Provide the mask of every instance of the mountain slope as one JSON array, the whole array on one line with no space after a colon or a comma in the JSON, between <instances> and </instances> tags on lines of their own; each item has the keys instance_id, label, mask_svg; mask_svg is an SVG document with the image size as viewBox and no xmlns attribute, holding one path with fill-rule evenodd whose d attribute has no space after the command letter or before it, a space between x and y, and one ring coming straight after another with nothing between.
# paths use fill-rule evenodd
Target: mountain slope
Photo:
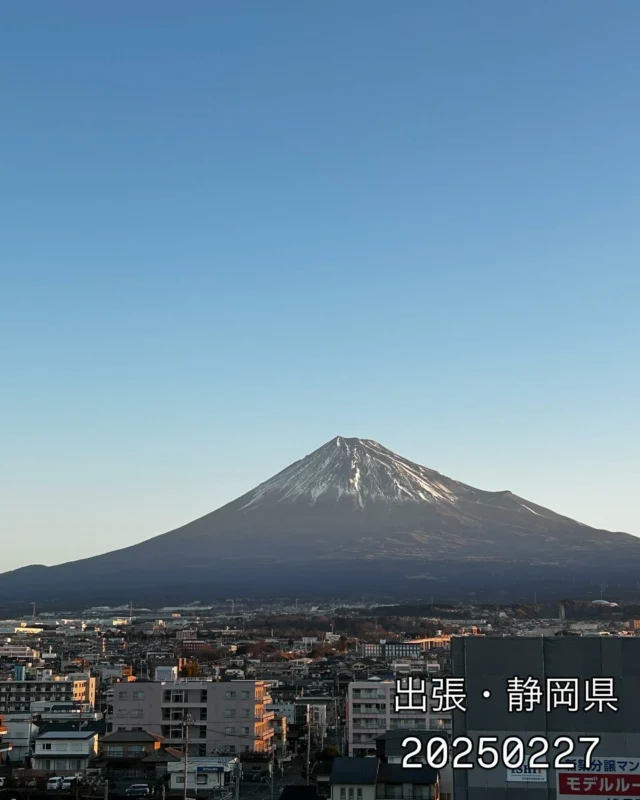
<instances>
[{"instance_id":1,"label":"mountain slope","mask_svg":"<svg viewBox=\"0 0 640 800\"><path fill-rule=\"evenodd\" d=\"M0 599L87 596L113 599L152 592L284 596L303 591L314 594L361 594L372 586L388 592L458 593L503 585L524 586L532 582L615 580L634 581L640 558L640 540L633 536L593 529L507 492L486 492L454 480L393 453L375 441L338 437L222 508L177 529L125 549L55 567L31 567L0 575Z\"/></svg>"}]
</instances>

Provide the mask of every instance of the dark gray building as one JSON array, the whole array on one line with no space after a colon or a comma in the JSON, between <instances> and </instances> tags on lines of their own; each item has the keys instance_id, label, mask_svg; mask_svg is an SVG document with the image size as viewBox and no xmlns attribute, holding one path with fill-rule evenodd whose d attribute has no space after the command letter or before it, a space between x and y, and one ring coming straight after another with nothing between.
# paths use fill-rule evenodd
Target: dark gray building
<instances>
[{"instance_id":1,"label":"dark gray building","mask_svg":"<svg viewBox=\"0 0 640 800\"><path fill-rule=\"evenodd\" d=\"M640 637L508 637L502 638L454 637L451 644L453 677L465 680L463 708L453 711L453 755L469 748L454 744L457 737L469 738L474 747L461 761L474 764L472 769L454 768L454 800L563 800L570 797L640 798ZM507 748L517 763L518 739L524 742L524 766L511 769L505 764L504 741L511 736ZM537 762L549 763L549 769L528 769L531 754L543 751L547 741L549 749ZM592 751L590 764L584 764L590 743L579 742L580 737L600 737ZM495 748L500 758L494 767L490 748ZM477 765L480 757L492 767L487 769ZM488 755L478 754L482 743Z\"/></svg>"}]
</instances>

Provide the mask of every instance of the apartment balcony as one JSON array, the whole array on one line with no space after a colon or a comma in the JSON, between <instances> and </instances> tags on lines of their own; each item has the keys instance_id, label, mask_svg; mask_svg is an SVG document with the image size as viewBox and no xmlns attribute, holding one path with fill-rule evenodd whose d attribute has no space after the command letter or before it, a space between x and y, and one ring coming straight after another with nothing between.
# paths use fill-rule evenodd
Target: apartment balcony
<instances>
[{"instance_id":1,"label":"apartment balcony","mask_svg":"<svg viewBox=\"0 0 640 800\"><path fill-rule=\"evenodd\" d=\"M366 710L358 709L354 704L353 709L353 715L361 716L386 718L387 713L385 708L375 709L368 709Z\"/></svg>"}]
</instances>

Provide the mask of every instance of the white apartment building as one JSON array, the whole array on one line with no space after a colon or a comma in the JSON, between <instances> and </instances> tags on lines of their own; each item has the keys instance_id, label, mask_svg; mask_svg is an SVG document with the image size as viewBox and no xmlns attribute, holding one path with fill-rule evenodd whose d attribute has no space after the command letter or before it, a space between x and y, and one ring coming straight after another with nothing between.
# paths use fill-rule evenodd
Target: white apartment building
<instances>
[{"instance_id":1,"label":"white apartment building","mask_svg":"<svg viewBox=\"0 0 640 800\"><path fill-rule=\"evenodd\" d=\"M396 681L367 680L351 682L348 687L347 704L347 721L349 756L364 756L375 750L375 739L389 730L400 729L410 731L451 731L452 718L450 713L434 714L431 696L432 684L428 681L426 685L428 691L427 712L416 710L395 710ZM400 704L406 704L406 700L403 696Z\"/></svg>"},{"instance_id":2,"label":"white apartment building","mask_svg":"<svg viewBox=\"0 0 640 800\"><path fill-rule=\"evenodd\" d=\"M269 682L255 680L219 681L196 679L180 679L173 681L134 682L115 685L107 719L109 731L128 730L144 730L164 737L166 745L182 750L185 745L185 728L188 727L189 754L198 757L212 756L218 753L271 752L274 713L268 709L271 699L268 692Z\"/></svg>"},{"instance_id":3,"label":"white apartment building","mask_svg":"<svg viewBox=\"0 0 640 800\"><path fill-rule=\"evenodd\" d=\"M31 679L22 679L8 678L0 681L0 713L30 711L32 703L39 701L87 703L95 707L96 679L87 674L62 675L53 675L50 670L45 670L43 673Z\"/></svg>"}]
</instances>

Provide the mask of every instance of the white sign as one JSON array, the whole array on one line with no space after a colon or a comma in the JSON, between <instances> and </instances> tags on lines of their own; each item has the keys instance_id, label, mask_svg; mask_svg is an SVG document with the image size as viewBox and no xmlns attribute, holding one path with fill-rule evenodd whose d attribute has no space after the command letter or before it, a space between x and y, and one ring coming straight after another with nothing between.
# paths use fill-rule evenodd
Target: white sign
<instances>
[{"instance_id":1,"label":"white sign","mask_svg":"<svg viewBox=\"0 0 640 800\"><path fill-rule=\"evenodd\" d=\"M576 798L599 797L604 800L640 800L640 755L636 758L631 757L621 758L593 758L589 769L585 768L584 759L566 759L576 764L575 770L559 770L556 774L556 782L557 800L571 800Z\"/></svg>"},{"instance_id":2,"label":"white sign","mask_svg":"<svg viewBox=\"0 0 640 800\"><path fill-rule=\"evenodd\" d=\"M530 768L527 766L523 766L519 769L507 769L507 782L538 782L547 783L547 771L539 768Z\"/></svg>"}]
</instances>

